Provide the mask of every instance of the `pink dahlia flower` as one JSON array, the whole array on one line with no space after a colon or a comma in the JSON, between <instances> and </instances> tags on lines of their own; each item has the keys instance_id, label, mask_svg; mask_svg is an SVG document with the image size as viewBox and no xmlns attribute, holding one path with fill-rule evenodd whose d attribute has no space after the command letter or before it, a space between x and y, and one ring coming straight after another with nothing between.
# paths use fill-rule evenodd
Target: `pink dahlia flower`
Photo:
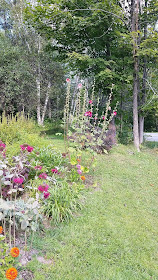
<instances>
[{"instance_id":1,"label":"pink dahlia flower","mask_svg":"<svg viewBox=\"0 0 158 280\"><path fill-rule=\"evenodd\" d=\"M94 102L91 100L89 100L89 104L92 104Z\"/></svg>"},{"instance_id":2,"label":"pink dahlia flower","mask_svg":"<svg viewBox=\"0 0 158 280\"><path fill-rule=\"evenodd\" d=\"M66 80L67 83L70 83L70 79L68 77Z\"/></svg>"},{"instance_id":3,"label":"pink dahlia flower","mask_svg":"<svg viewBox=\"0 0 158 280\"><path fill-rule=\"evenodd\" d=\"M115 111L113 113L115 117L117 114L117 112Z\"/></svg>"}]
</instances>

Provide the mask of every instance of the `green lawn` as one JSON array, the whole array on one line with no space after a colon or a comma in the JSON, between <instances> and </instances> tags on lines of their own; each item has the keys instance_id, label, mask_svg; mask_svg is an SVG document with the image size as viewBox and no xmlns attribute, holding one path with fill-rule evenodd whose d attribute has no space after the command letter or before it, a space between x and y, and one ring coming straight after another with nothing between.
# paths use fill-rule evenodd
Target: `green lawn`
<instances>
[{"instance_id":1,"label":"green lawn","mask_svg":"<svg viewBox=\"0 0 158 280\"><path fill-rule=\"evenodd\" d=\"M69 223L61 225L55 229L47 230L43 236L36 236L33 246L40 251L41 255L53 260L53 265L45 265L40 263L35 259L29 263L28 267L34 274L35 280L100 280L104 279L109 280L154 280L158 279L158 185L157 181L158 175L158 154L156 152L150 152L146 149L140 153L133 153L132 147L119 146L114 148L110 155L98 156L98 164L93 174L94 182L98 182L98 187L95 189L92 187L85 191L82 198L84 205L83 209ZM63 143L57 144L58 140L52 139L53 144L59 148Z\"/></svg>"}]
</instances>

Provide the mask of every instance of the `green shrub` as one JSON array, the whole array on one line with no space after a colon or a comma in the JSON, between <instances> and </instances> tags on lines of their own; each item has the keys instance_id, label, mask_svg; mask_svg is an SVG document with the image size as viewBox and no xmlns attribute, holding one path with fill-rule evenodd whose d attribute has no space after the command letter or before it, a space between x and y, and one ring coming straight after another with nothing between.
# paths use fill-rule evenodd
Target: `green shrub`
<instances>
[{"instance_id":1,"label":"green shrub","mask_svg":"<svg viewBox=\"0 0 158 280\"><path fill-rule=\"evenodd\" d=\"M36 148L36 153L37 151L36 157L34 154L30 154L30 157L33 157L35 159L36 165L40 165L44 166L45 170L46 171L51 172L51 170L52 168L57 167L63 169L66 162L68 165L68 160L61 156L63 155L52 148L54 147L51 145L49 145L49 146L41 148Z\"/></svg>"},{"instance_id":2,"label":"green shrub","mask_svg":"<svg viewBox=\"0 0 158 280\"><path fill-rule=\"evenodd\" d=\"M12 143L26 138L27 134L32 133L37 131L36 128L35 124L31 119L27 119L22 115L18 114L15 116L11 115L6 117L4 114L3 114L1 118L0 125L0 138L3 142L8 143Z\"/></svg>"}]
</instances>

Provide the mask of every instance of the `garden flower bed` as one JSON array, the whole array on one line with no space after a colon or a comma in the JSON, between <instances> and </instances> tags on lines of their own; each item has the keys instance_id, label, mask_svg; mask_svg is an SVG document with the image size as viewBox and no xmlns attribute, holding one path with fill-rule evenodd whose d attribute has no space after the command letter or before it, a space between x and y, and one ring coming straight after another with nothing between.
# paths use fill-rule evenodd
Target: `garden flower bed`
<instances>
[{"instance_id":1,"label":"garden flower bed","mask_svg":"<svg viewBox=\"0 0 158 280\"><path fill-rule=\"evenodd\" d=\"M50 223L55 224L68 220L81 208L79 197L81 192L84 187L84 182L86 178L83 171L84 167L80 165L76 158L75 165L70 164L69 160L66 154L62 154L52 149L52 147L43 148L33 147L25 143L20 145L18 155L14 156L10 159L7 155L7 146L0 140L0 241L0 251L2 254L0 261L0 279L8 279L13 280L17 278L19 265L16 261L17 268L14 268L12 258L18 257L20 251L24 252L28 245L28 237L32 245L34 232L44 230L43 220L48 219ZM29 253L25 259L25 265L32 256L31 246Z\"/></svg>"}]
</instances>

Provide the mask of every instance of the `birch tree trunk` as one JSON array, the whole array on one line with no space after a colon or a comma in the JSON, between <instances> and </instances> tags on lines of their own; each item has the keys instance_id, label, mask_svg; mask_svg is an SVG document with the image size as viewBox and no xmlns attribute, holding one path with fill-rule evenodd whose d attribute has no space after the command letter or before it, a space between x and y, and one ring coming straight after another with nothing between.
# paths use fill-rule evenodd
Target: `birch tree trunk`
<instances>
[{"instance_id":1,"label":"birch tree trunk","mask_svg":"<svg viewBox=\"0 0 158 280\"><path fill-rule=\"evenodd\" d=\"M139 0L132 0L131 3L131 30L133 33L133 53L134 67L134 71L133 78L134 76L133 87L133 128L134 144L138 152L139 150L140 152L139 143L139 136L138 117L138 100L139 82L139 69L138 50L138 33L137 35L138 29L138 20L139 4Z\"/></svg>"},{"instance_id":2,"label":"birch tree trunk","mask_svg":"<svg viewBox=\"0 0 158 280\"><path fill-rule=\"evenodd\" d=\"M39 57L41 46L40 41L40 37L39 35L38 42L38 59L37 74L36 79L37 95L37 119L38 125L41 125L41 76L40 61L40 57Z\"/></svg>"},{"instance_id":3,"label":"birch tree trunk","mask_svg":"<svg viewBox=\"0 0 158 280\"><path fill-rule=\"evenodd\" d=\"M41 98L41 93L40 78L40 74L39 72L36 78L37 93L37 119L38 125L41 125L41 103L40 98L41 100L40 96Z\"/></svg>"},{"instance_id":4,"label":"birch tree trunk","mask_svg":"<svg viewBox=\"0 0 158 280\"><path fill-rule=\"evenodd\" d=\"M49 98L49 94L51 86L50 80L48 83L46 95L45 102L43 109L41 121L41 125L43 125L45 117L47 107Z\"/></svg>"},{"instance_id":5,"label":"birch tree trunk","mask_svg":"<svg viewBox=\"0 0 158 280\"><path fill-rule=\"evenodd\" d=\"M48 116L50 120L52 117L51 105L51 101L49 97L48 104Z\"/></svg>"}]
</instances>

